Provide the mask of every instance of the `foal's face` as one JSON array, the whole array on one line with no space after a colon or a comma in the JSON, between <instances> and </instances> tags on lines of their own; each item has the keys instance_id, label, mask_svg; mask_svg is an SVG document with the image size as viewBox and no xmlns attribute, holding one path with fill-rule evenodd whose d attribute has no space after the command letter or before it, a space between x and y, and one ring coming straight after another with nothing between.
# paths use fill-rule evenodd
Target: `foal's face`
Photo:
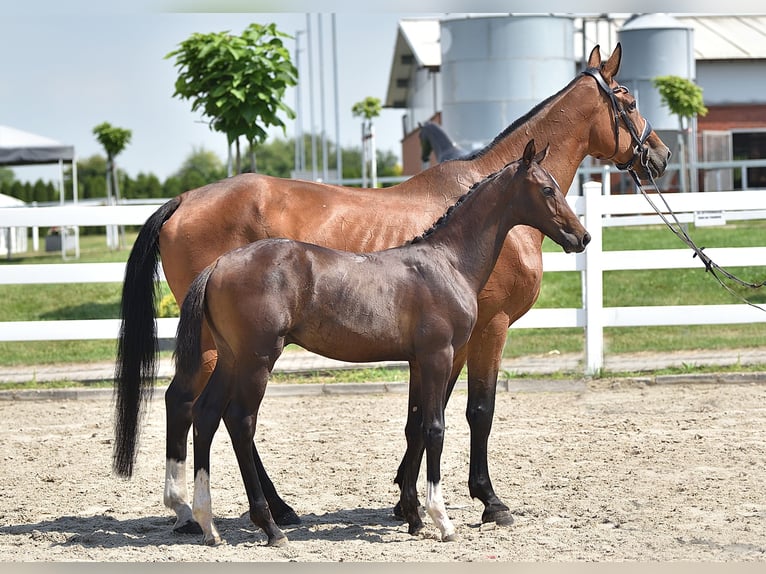
<instances>
[{"instance_id":1,"label":"foal's face","mask_svg":"<svg viewBox=\"0 0 766 574\"><path fill-rule=\"evenodd\" d=\"M526 188L524 196L529 199L526 209L531 221L526 224L536 228L560 245L566 253L583 251L590 240L590 236L568 203L558 184L550 173L533 160L525 169L522 163L521 171L526 170L525 183Z\"/></svg>"}]
</instances>

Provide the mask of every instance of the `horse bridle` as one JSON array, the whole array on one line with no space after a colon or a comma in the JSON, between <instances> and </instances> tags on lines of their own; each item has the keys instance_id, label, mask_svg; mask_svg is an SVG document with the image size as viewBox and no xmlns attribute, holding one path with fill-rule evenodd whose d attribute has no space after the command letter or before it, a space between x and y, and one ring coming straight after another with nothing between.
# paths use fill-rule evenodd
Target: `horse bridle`
<instances>
[{"instance_id":1,"label":"horse bridle","mask_svg":"<svg viewBox=\"0 0 766 574\"><path fill-rule=\"evenodd\" d=\"M703 251L705 247L698 247L685 230L663 196L655 182L653 176L648 168L648 146L644 145L652 130L650 122L644 117L645 124L640 136L635 125L624 109L619 106L615 94L629 92L625 86L619 85L614 88L609 88L598 67L590 67L581 72L594 78L597 84L610 100L614 116L615 151L608 159L614 158L619 151L619 122L622 120L631 136L634 145L634 154L629 161L622 163L613 162L618 169L628 171L635 183L638 189L644 196L669 229L694 252L693 257L699 257L705 267L705 271L711 273L721 286L748 305L763 311L766 309L753 303L733 290L730 286L724 283L719 274L740 285L752 289L756 289L766 286L766 280L756 283L743 280L718 265L708 256ZM662 199L667 211L671 215L675 225L670 222L647 194L633 166L636 157L640 157L641 164L658 196Z\"/></svg>"},{"instance_id":2,"label":"horse bridle","mask_svg":"<svg viewBox=\"0 0 766 574\"><path fill-rule=\"evenodd\" d=\"M631 171L636 157L640 157L642 165L646 167L648 148L645 144L652 131L652 126L645 117L643 130L639 133L635 124L624 109L620 107L615 94L629 92L625 86L619 85L613 89L609 87L603 77L599 68L591 67L586 69L581 73L593 77L598 85L610 100L613 112L615 141L615 152L608 159L615 157L619 151L619 125L621 120L630 134L632 140L635 144L634 149L634 154L628 162L620 163L615 162L615 166L621 170Z\"/></svg>"}]
</instances>

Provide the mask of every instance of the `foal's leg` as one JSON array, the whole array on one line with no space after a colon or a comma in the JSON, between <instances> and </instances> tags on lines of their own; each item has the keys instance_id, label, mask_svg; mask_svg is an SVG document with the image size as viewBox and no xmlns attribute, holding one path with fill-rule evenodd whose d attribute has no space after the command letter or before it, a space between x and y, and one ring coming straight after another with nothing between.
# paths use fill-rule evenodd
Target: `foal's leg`
<instances>
[{"instance_id":1,"label":"foal's leg","mask_svg":"<svg viewBox=\"0 0 766 574\"><path fill-rule=\"evenodd\" d=\"M213 520L212 507L210 491L210 449L213 437L219 425L223 411L226 407L229 393L228 384L230 377L228 373L222 373L220 365L214 370L208 384L200 395L193 407L194 443L194 466L195 470L194 493L192 510L194 518L202 529L204 543L211 546L220 544L222 540Z\"/></svg>"},{"instance_id":2,"label":"foal's leg","mask_svg":"<svg viewBox=\"0 0 766 574\"><path fill-rule=\"evenodd\" d=\"M416 534L424 528L418 512L419 503L417 493L417 478L419 474L424 446L422 427L421 389L420 372L419 365L414 360L410 364L410 377L407 422L405 428L405 435L407 443L406 451L398 470L394 482L400 486L400 499L394 509L395 517L408 521L410 534Z\"/></svg>"},{"instance_id":3,"label":"foal's leg","mask_svg":"<svg viewBox=\"0 0 766 574\"><path fill-rule=\"evenodd\" d=\"M193 518L191 506L188 501L186 471L188 432L192 424L192 407L195 399L205 386L215 365L216 353L212 344L208 344L209 334L207 327L203 326L203 364L195 379L187 380L174 376L165 394L166 418L166 474L163 500L165 505L176 513L176 522L172 530L177 533L196 534L203 532Z\"/></svg>"},{"instance_id":4,"label":"foal's leg","mask_svg":"<svg viewBox=\"0 0 766 574\"><path fill-rule=\"evenodd\" d=\"M445 426L444 415L444 404L446 397L446 388L452 362L452 354L449 349L435 354L422 367L422 375L423 432L426 454L426 476L427 482L426 511L439 529L442 541L453 541L456 537L455 528L447 514L442 494L440 464L443 447Z\"/></svg>"},{"instance_id":5,"label":"foal's leg","mask_svg":"<svg viewBox=\"0 0 766 574\"><path fill-rule=\"evenodd\" d=\"M402 486L404 478L406 472L414 473L414 477L418 475L425 447L422 432L422 409L420 403L420 381L419 369L410 368L410 388L407 423L405 429L407 440L407 447L397 472L394 482ZM456 353L445 397L445 407L465 362L465 347ZM402 509L401 496L399 501L394 508L394 516L400 519L406 519Z\"/></svg>"},{"instance_id":6,"label":"foal's leg","mask_svg":"<svg viewBox=\"0 0 766 574\"><path fill-rule=\"evenodd\" d=\"M253 442L258 410L264 395L270 369L264 364L253 367L243 366L240 370L248 373L239 376L238 385L224 414L224 421L229 432L241 472L249 503L251 521L266 532L268 546L281 546L287 544L287 538L274 521L256 466L256 461L259 457ZM275 489L267 476L268 484L267 489Z\"/></svg>"},{"instance_id":7,"label":"foal's leg","mask_svg":"<svg viewBox=\"0 0 766 574\"><path fill-rule=\"evenodd\" d=\"M468 346L468 394L466 415L470 430L469 492L472 498L480 499L485 507L482 517L483 523L494 522L500 525L509 525L513 523L513 518L509 509L495 493L489 476L488 459L488 441L494 413L497 381L503 349L506 340L509 323L508 316L502 313L497 315L481 331L475 329Z\"/></svg>"}]
</instances>

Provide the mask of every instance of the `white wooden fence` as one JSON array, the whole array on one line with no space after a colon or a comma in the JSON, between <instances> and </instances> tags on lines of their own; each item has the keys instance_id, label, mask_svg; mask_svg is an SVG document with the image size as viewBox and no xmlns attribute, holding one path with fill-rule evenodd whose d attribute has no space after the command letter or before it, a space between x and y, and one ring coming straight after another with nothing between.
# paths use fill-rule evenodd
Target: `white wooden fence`
<instances>
[{"instance_id":1,"label":"white wooden fence","mask_svg":"<svg viewBox=\"0 0 766 574\"><path fill-rule=\"evenodd\" d=\"M766 312L737 302L727 305L638 306L624 307L603 307L603 271L703 267L699 258L692 258L692 251L679 242L679 249L615 251L602 251L602 230L603 226L661 222L642 195L603 195L600 183L585 184L583 196L569 196L568 200L578 214L582 215L593 239L584 253L575 255L547 251L543 257L544 271L581 271L583 283L583 303L579 308L532 309L511 328L581 327L586 333L586 373L596 373L603 367L603 328L608 327L753 323L766 322ZM0 208L0 227L46 226L141 225L156 209L157 205L127 205L103 207L67 206L24 208ZM0 284L31 284L109 282L123 282L124 263L63 263L39 265L4 264L0 266ZM766 219L766 189L735 192L714 192L665 195L670 207L682 221L690 221L697 214L723 215L727 219L746 219L762 211ZM119 331L119 319L102 320L24 321L0 321L0 341L66 340L85 339L116 339ZM766 265L766 232L761 247L735 248L709 248L704 252L722 267ZM159 338L173 339L178 319L165 318L157 320Z\"/></svg>"}]
</instances>

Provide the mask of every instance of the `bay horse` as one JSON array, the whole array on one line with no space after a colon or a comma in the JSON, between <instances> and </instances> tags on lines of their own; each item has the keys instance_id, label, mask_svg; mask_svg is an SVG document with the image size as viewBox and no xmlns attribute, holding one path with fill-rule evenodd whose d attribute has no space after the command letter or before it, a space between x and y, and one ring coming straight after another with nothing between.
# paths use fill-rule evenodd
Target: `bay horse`
<instances>
[{"instance_id":1,"label":"bay horse","mask_svg":"<svg viewBox=\"0 0 766 574\"><path fill-rule=\"evenodd\" d=\"M273 519L259 479L252 448L258 412L272 368L286 344L297 344L320 355L351 362L406 360L420 383L410 389L411 401L421 405L419 424L406 426L407 444L425 447L427 483L426 511L440 530L442 540L454 540L455 529L446 512L441 489L440 457L443 449L445 404L454 355L467 343L478 315L478 296L491 274L509 229L521 224L533 227L557 242L567 252L582 252L591 239L551 175L541 165L549 148L537 154L533 139L527 144L522 158L473 186L431 229L404 246L375 252L353 253L282 238L263 239L221 255L192 282L182 305L176 340L176 373L192 378L200 368L202 322L206 319L219 354L209 382L193 406L195 480L193 514L203 531L205 544L221 543L210 508L210 445L222 417L230 434L248 496L251 520L267 534L267 545L282 545L288 540ZM412 535L423 530L416 493L417 469L409 468L402 478L402 509Z\"/></svg>"},{"instance_id":2,"label":"bay horse","mask_svg":"<svg viewBox=\"0 0 766 574\"><path fill-rule=\"evenodd\" d=\"M182 193L159 208L142 226L128 258L123 286L115 378L115 437L112 466L119 476L132 476L142 413L155 385L158 344L155 324L159 257L168 283L177 301L183 302L188 287L200 271L225 252L256 240L272 237L285 237L349 251L364 252L394 247L422 232L472 185L519 156L530 138L550 143L547 166L566 194L581 162L587 155L611 161L622 169L634 170L643 180L663 175L671 152L637 110L635 98L615 81L622 53L619 43L609 58L602 62L599 45L591 50L586 71L506 128L488 146L463 158L438 164L385 191L354 188L251 174L243 174ZM464 365L468 367L468 393L466 413L471 435L468 488L470 495L485 504L481 521L511 524L511 512L493 490L487 460L487 445L493 418L497 376L509 326L531 308L539 295L542 276L542 233L528 226L516 226L509 232L494 271L479 296L479 312L472 338L454 357L447 398ZM166 469L164 503L176 513L175 532L200 532L192 517L186 489L187 434L192 423L192 405L205 386L216 362L216 348L207 326L203 325L201 347L202 367L193 378L175 374L165 394L166 416ZM289 506L278 496L254 452L270 507L278 523L287 524L300 520ZM400 485L406 468L421 464L423 448L407 448L394 480ZM417 373L411 374L410 387L418 387Z\"/></svg>"},{"instance_id":3,"label":"bay horse","mask_svg":"<svg viewBox=\"0 0 766 574\"><path fill-rule=\"evenodd\" d=\"M439 124L430 121L419 126L419 139L421 146L421 162L428 165L432 151L435 154L436 162L439 163L449 160L461 158L468 155L469 151L459 146L446 132Z\"/></svg>"}]
</instances>

